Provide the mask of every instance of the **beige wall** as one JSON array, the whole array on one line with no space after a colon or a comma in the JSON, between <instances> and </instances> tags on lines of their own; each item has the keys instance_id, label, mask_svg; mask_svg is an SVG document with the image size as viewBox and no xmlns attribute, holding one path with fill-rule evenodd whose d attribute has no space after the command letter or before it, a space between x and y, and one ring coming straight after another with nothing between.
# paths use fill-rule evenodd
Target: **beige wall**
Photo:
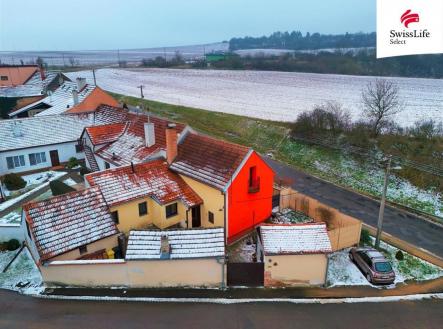
<instances>
[{"instance_id":1,"label":"beige wall","mask_svg":"<svg viewBox=\"0 0 443 329\"><path fill-rule=\"evenodd\" d=\"M309 197L290 188L282 188L280 195L280 208L290 208L304 213L318 222L326 222L329 236L331 242L332 250L335 251L356 245L359 243L362 225L362 222L358 219L344 214L339 211L320 202L313 198ZM325 219L325 209L329 215Z\"/></svg>"},{"instance_id":2,"label":"beige wall","mask_svg":"<svg viewBox=\"0 0 443 329\"><path fill-rule=\"evenodd\" d=\"M224 227L224 196L222 192L216 189L185 176L181 175L181 176L185 181L203 200L203 205L201 205L201 226L206 228L215 227ZM208 212L211 211L214 215L214 225L208 221ZM189 228L193 227L192 226L191 214L189 214Z\"/></svg>"},{"instance_id":3,"label":"beige wall","mask_svg":"<svg viewBox=\"0 0 443 329\"><path fill-rule=\"evenodd\" d=\"M45 266L40 266L43 280L47 286L55 285L86 286L96 287L101 286L149 287L174 287L181 286L204 287L217 287L221 285L222 279L222 265L213 259L168 260L153 260L127 261L121 260L109 261L109 260L84 263L78 262L72 262L68 264L49 264Z\"/></svg>"},{"instance_id":4,"label":"beige wall","mask_svg":"<svg viewBox=\"0 0 443 329\"><path fill-rule=\"evenodd\" d=\"M324 285L326 277L327 269L328 259L326 254L310 254L308 255L282 255L264 256L265 286L296 286L319 285Z\"/></svg>"},{"instance_id":5,"label":"beige wall","mask_svg":"<svg viewBox=\"0 0 443 329\"><path fill-rule=\"evenodd\" d=\"M97 241L93 243L87 244L87 253L83 255L80 255L79 248L73 250L50 259L52 261L69 260L73 260L77 259L82 256L93 253L100 250L104 249L108 250L118 246L118 234L116 234L111 236Z\"/></svg>"},{"instance_id":6,"label":"beige wall","mask_svg":"<svg viewBox=\"0 0 443 329\"><path fill-rule=\"evenodd\" d=\"M119 230L127 234L132 229L142 229L152 224L161 229L186 221L186 206L181 202L177 200L178 208L178 215L166 219L166 213L165 209L166 205L161 205L152 199L150 198L143 198L113 207L111 207L111 211L118 211L119 217L119 224L117 225ZM148 214L143 216L139 216L138 204L147 201L148 210Z\"/></svg>"}]
</instances>

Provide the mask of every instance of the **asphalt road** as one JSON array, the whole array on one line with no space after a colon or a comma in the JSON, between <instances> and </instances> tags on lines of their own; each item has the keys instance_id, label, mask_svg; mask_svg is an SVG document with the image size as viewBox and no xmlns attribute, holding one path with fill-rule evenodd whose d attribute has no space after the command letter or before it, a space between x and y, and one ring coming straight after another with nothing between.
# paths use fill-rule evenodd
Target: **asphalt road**
<instances>
[{"instance_id":1,"label":"asphalt road","mask_svg":"<svg viewBox=\"0 0 443 329\"><path fill-rule=\"evenodd\" d=\"M293 181L292 187L300 192L316 199L323 203L335 208L346 214L360 219L365 223L374 227L377 226L379 207L379 202L324 181L297 170L273 160L266 159L276 172L279 177L284 178L291 178ZM443 258L443 228L427 222L412 214L387 206L385 210L384 224L383 227L384 231L398 238L427 250Z\"/></svg>"},{"instance_id":2,"label":"asphalt road","mask_svg":"<svg viewBox=\"0 0 443 329\"><path fill-rule=\"evenodd\" d=\"M256 303L223 305L217 304L183 303L104 302L47 300L19 295L13 292L0 290L0 328L40 329L83 328L105 329L119 328L209 328L213 329L292 328L314 329L319 328L360 328L402 328L425 329L441 328L443 321L443 300L432 300L407 302L338 304L324 304Z\"/></svg>"}]
</instances>

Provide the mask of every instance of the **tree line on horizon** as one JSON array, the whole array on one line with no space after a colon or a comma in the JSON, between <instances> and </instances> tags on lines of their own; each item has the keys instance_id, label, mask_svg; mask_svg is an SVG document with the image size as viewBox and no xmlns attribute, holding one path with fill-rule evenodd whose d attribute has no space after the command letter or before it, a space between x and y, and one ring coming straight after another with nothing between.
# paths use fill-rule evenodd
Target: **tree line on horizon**
<instances>
[{"instance_id":1,"label":"tree line on horizon","mask_svg":"<svg viewBox=\"0 0 443 329\"><path fill-rule=\"evenodd\" d=\"M360 32L356 33L334 34L307 33L304 35L299 31L286 32L275 32L268 36L254 37L232 38L229 42L229 46L231 51L243 49L277 49L300 50L307 50L337 48L354 48L375 47L376 43L376 32L366 33Z\"/></svg>"}]
</instances>

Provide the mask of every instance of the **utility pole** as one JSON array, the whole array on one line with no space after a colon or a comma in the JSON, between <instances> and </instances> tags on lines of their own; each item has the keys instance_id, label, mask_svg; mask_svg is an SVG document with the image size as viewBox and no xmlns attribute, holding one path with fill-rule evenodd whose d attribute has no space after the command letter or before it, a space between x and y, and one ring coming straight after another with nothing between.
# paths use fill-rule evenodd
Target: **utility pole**
<instances>
[{"instance_id":1,"label":"utility pole","mask_svg":"<svg viewBox=\"0 0 443 329\"><path fill-rule=\"evenodd\" d=\"M140 90L141 96L140 96L143 100L144 98L143 89L143 85L141 85L137 87L141 89Z\"/></svg>"},{"instance_id":2,"label":"utility pole","mask_svg":"<svg viewBox=\"0 0 443 329\"><path fill-rule=\"evenodd\" d=\"M375 248L379 248L382 231L384 215L384 211L386 199L387 190L389 178L389 176L391 168L391 156L388 156L386 165L384 183L383 192L380 204L379 215L377 225L377 231L375 244Z\"/></svg>"}]
</instances>

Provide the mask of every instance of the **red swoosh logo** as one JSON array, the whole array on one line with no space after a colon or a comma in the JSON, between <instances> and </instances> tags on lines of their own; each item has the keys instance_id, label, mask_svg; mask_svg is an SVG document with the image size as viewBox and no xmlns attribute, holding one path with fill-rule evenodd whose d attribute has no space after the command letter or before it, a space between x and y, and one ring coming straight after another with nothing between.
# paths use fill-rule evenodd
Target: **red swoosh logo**
<instances>
[{"instance_id":1,"label":"red swoosh logo","mask_svg":"<svg viewBox=\"0 0 443 329\"><path fill-rule=\"evenodd\" d=\"M404 25L407 29L410 23L415 23L419 22L419 14L415 13L411 13L411 10L409 9L405 11L401 17L401 23L404 24Z\"/></svg>"}]
</instances>

